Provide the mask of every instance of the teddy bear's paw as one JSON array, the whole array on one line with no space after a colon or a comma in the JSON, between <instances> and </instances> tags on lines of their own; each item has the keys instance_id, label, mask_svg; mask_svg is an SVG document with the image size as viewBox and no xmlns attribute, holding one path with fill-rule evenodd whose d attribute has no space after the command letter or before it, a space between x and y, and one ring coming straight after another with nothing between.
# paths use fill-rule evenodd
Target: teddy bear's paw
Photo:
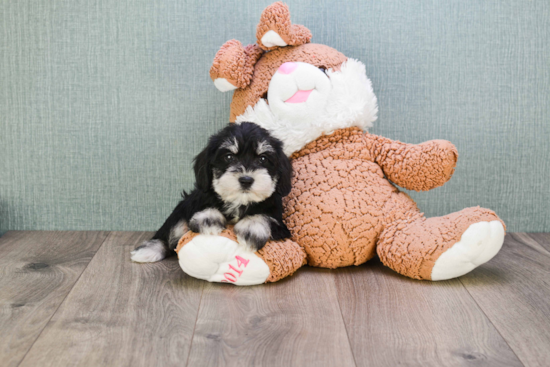
<instances>
[{"instance_id":1,"label":"teddy bear's paw","mask_svg":"<svg viewBox=\"0 0 550 367\"><path fill-rule=\"evenodd\" d=\"M213 282L220 282L231 283L237 285L252 285L264 283L270 274L270 270L267 264L251 250L239 245L237 242L222 236L208 235L197 235L188 243L178 251L179 263L184 272L193 277Z\"/></svg>"},{"instance_id":2,"label":"teddy bear's paw","mask_svg":"<svg viewBox=\"0 0 550 367\"><path fill-rule=\"evenodd\" d=\"M485 221L471 224L466 231L462 234L461 239L439 257L436 261L432 270L431 277L432 280L443 280L455 278L463 275L471 271L477 267L493 258L500 250L504 241L505 231L503 226L500 221L495 220L490 222Z\"/></svg>"}]
</instances>

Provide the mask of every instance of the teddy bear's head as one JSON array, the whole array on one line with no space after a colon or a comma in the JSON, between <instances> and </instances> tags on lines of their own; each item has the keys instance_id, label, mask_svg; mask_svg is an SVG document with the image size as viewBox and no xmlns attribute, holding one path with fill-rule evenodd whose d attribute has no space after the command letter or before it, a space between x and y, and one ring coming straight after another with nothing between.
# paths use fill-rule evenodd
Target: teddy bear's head
<instances>
[{"instance_id":1,"label":"teddy bear's head","mask_svg":"<svg viewBox=\"0 0 550 367\"><path fill-rule=\"evenodd\" d=\"M230 113L230 121L238 123L248 121L259 124L285 143L285 152L290 155L325 133L329 134L338 129L356 126L366 129L377 119L377 101L363 64L347 57L333 48L323 45L310 43L311 33L305 26L291 24L289 8L279 1L265 8L257 28L257 44L244 47L238 40L231 40L225 43L217 53L210 71L210 75L216 87L223 92L234 90Z\"/></svg>"}]
</instances>

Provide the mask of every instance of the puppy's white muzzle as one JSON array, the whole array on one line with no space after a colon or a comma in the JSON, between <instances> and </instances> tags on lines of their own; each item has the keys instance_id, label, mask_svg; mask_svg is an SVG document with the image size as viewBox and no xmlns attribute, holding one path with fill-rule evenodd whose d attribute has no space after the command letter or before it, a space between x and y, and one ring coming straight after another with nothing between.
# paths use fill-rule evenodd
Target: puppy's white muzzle
<instances>
[{"instance_id":1,"label":"puppy's white muzzle","mask_svg":"<svg viewBox=\"0 0 550 367\"><path fill-rule=\"evenodd\" d=\"M213 187L215 191L222 199L228 207L237 207L241 205L247 205L253 202L260 202L271 196L275 190L277 180L271 177L265 168L261 168L253 171L246 171L242 172L239 170L235 171L231 170L226 171L219 177L213 179ZM243 188L242 177L248 177L251 181L249 185Z\"/></svg>"}]
</instances>

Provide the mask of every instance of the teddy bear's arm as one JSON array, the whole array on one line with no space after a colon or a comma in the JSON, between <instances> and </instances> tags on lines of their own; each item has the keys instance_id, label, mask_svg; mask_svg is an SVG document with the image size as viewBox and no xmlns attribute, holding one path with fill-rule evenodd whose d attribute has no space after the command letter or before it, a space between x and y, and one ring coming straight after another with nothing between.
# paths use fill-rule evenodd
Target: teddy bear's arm
<instances>
[{"instance_id":1,"label":"teddy bear's arm","mask_svg":"<svg viewBox=\"0 0 550 367\"><path fill-rule=\"evenodd\" d=\"M405 143L370 134L365 134L365 142L374 161L379 164L387 178L396 184L408 190L425 191L441 186L449 180L454 172L458 156L457 148L447 140L431 140L417 145Z\"/></svg>"}]
</instances>

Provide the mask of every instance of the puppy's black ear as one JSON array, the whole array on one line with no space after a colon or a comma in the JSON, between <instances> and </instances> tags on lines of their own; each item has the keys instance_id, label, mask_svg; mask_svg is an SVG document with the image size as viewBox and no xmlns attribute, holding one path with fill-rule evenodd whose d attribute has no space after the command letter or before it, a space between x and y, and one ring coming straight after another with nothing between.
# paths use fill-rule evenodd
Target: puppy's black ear
<instances>
[{"instance_id":1,"label":"puppy's black ear","mask_svg":"<svg viewBox=\"0 0 550 367\"><path fill-rule=\"evenodd\" d=\"M194 160L194 169L196 181L197 188L203 191L207 191L210 189L213 177L212 176L212 169L210 163L210 156L208 146L203 151L196 156Z\"/></svg>"},{"instance_id":2,"label":"puppy's black ear","mask_svg":"<svg viewBox=\"0 0 550 367\"><path fill-rule=\"evenodd\" d=\"M289 158L285 154L280 148L278 151L278 173L279 177L276 188L276 192L283 196L283 197L289 194L291 190L292 168Z\"/></svg>"}]
</instances>

